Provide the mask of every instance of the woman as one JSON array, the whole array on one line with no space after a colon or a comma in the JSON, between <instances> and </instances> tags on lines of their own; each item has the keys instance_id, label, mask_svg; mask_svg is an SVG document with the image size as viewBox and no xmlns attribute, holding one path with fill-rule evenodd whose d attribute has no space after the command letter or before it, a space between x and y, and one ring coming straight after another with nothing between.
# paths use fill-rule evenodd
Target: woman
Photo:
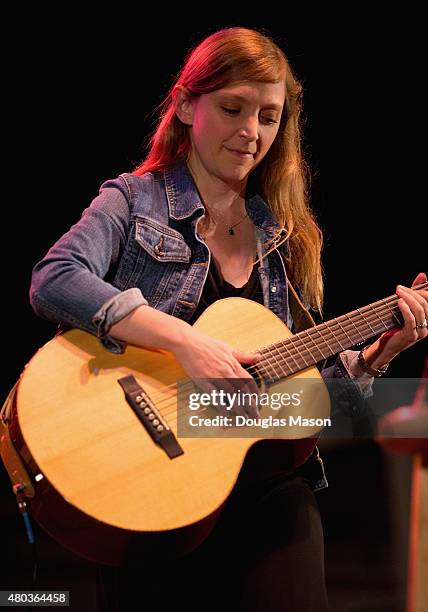
<instances>
[{"instance_id":1,"label":"woman","mask_svg":"<svg viewBox=\"0 0 428 612\"><path fill-rule=\"evenodd\" d=\"M251 378L244 366L257 363L258 353L244 353L191 327L207 305L219 298L236 295L261 302L281 318L293 331L298 329L290 304L299 302L286 282L289 277L307 308L322 310L323 288L320 258L322 236L307 202L304 161L301 153L299 127L301 90L282 51L271 39L253 30L231 27L207 37L191 52L163 104L148 155L139 168L103 184L99 194L77 224L55 244L33 271L31 302L37 314L63 325L77 326L97 335L108 350L120 352L128 342L141 347L170 350L192 379ZM291 468L286 449L265 441L250 451L238 481L215 530L208 540L169 573L177 589L165 589L161 579L143 587L146 604L149 590L158 606L180 603L198 608L208 603L232 610L327 610L327 599L324 582L322 529L313 491L327 486L316 452L297 469ZM381 335L358 356L357 351L344 351L322 376L346 379L356 399L369 395L371 383L400 351L427 336L428 292L404 287L397 289L404 326ZM420 273L413 284L426 281L426 274Z\"/></svg>"}]
</instances>

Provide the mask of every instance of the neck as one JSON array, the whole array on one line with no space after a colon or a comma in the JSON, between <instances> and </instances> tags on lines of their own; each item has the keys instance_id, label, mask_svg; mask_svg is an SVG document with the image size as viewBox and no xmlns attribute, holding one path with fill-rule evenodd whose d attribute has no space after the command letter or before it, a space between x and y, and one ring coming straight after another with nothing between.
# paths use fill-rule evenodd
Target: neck
<instances>
[{"instance_id":1,"label":"neck","mask_svg":"<svg viewBox=\"0 0 428 612\"><path fill-rule=\"evenodd\" d=\"M192 158L187 163L188 167L205 207L214 214L220 214L224 219L233 218L237 216L245 214L245 191L247 180L239 181L228 183L209 173L197 159Z\"/></svg>"}]
</instances>

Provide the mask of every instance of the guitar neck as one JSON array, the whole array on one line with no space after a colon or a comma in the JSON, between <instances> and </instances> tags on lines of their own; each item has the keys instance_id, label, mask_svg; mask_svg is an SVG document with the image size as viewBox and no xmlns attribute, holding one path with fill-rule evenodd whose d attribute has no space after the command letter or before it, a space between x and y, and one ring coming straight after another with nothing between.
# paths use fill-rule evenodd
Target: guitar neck
<instances>
[{"instance_id":1,"label":"guitar neck","mask_svg":"<svg viewBox=\"0 0 428 612\"><path fill-rule=\"evenodd\" d=\"M398 307L398 298L395 294L388 297L301 332L283 341L258 349L262 356L256 366L267 380L275 381L299 372L320 362L331 356L376 336L395 327L403 325L401 313ZM413 288L419 291L428 287L428 281Z\"/></svg>"}]
</instances>

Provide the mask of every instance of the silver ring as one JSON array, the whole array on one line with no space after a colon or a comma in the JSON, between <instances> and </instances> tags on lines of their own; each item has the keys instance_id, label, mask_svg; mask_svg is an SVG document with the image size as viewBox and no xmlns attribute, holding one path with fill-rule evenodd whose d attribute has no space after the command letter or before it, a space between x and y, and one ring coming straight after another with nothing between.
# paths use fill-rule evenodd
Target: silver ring
<instances>
[{"instance_id":1,"label":"silver ring","mask_svg":"<svg viewBox=\"0 0 428 612\"><path fill-rule=\"evenodd\" d=\"M414 328L415 330L420 329L422 329L428 326L427 319L425 318L422 323L417 323L415 327Z\"/></svg>"}]
</instances>

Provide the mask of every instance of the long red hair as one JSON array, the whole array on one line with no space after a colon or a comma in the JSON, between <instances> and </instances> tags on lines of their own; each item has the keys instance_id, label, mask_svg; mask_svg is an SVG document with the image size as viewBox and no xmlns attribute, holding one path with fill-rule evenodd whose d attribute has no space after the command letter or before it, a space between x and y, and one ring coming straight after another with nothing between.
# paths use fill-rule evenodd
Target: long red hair
<instances>
[{"instance_id":1,"label":"long red hair","mask_svg":"<svg viewBox=\"0 0 428 612\"><path fill-rule=\"evenodd\" d=\"M135 175L164 170L181 159L187 160L191 150L189 126L183 124L176 115L177 93L182 86L193 96L205 94L238 82L250 81L263 82L278 82L285 79L286 90L285 103L277 136L266 156L255 170L261 196L268 202L275 218L288 232L289 255L288 268L294 282L301 290L306 303L316 309L321 310L323 298L323 284L321 264L322 235L308 203L307 185L308 171L301 150L300 123L302 87L293 74L285 54L271 38L255 30L234 27L220 30L207 37L189 53L179 74L159 108L159 117L157 125L151 137L147 157L134 171Z\"/></svg>"}]
</instances>

